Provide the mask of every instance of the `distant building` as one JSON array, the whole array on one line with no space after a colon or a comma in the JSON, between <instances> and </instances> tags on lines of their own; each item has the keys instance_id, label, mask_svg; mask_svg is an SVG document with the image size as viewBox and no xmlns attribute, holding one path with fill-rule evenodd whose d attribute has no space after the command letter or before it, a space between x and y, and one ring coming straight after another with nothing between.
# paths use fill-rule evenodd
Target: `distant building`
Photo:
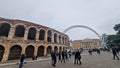
<instances>
[{"instance_id":1,"label":"distant building","mask_svg":"<svg viewBox=\"0 0 120 68\"><path fill-rule=\"evenodd\" d=\"M99 48L100 46L100 39L87 39L89 38L82 40L76 40L72 41L72 49L77 49L81 48L85 49L92 48Z\"/></svg>"},{"instance_id":2,"label":"distant building","mask_svg":"<svg viewBox=\"0 0 120 68\"><path fill-rule=\"evenodd\" d=\"M32 58L34 56L40 57L42 56L46 56L50 54L52 50L54 50L58 52L58 51L62 51L62 50L67 48L68 47L68 43L69 37L67 35L60 32L51 28L44 26L40 25L25 21L19 20L8 19L0 18L0 62L5 62L9 60L19 59L21 54L23 53L26 54L27 59L28 58Z\"/></svg>"}]
</instances>

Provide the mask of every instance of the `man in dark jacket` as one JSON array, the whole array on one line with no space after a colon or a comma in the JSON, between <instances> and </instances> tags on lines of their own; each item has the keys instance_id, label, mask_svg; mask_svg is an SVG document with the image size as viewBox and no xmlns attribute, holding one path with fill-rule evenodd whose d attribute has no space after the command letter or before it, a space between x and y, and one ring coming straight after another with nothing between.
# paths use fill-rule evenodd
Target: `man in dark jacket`
<instances>
[{"instance_id":1,"label":"man in dark jacket","mask_svg":"<svg viewBox=\"0 0 120 68\"><path fill-rule=\"evenodd\" d=\"M19 68L22 68L25 58L25 54L22 54L20 58L20 61Z\"/></svg>"},{"instance_id":2,"label":"man in dark jacket","mask_svg":"<svg viewBox=\"0 0 120 68\"><path fill-rule=\"evenodd\" d=\"M52 60L52 64L55 68L57 60L56 56L57 56L55 51L51 53Z\"/></svg>"},{"instance_id":3,"label":"man in dark jacket","mask_svg":"<svg viewBox=\"0 0 120 68\"><path fill-rule=\"evenodd\" d=\"M116 48L112 48L113 59L115 59L116 56L117 60L119 60L119 58L117 54Z\"/></svg>"}]
</instances>

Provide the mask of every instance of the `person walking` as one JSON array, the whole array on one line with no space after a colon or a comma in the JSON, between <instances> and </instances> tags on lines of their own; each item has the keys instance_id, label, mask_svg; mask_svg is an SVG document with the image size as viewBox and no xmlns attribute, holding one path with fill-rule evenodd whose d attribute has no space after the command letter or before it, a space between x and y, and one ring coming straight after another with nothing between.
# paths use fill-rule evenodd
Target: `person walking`
<instances>
[{"instance_id":1,"label":"person walking","mask_svg":"<svg viewBox=\"0 0 120 68\"><path fill-rule=\"evenodd\" d=\"M58 54L58 58L60 62L61 60L61 50Z\"/></svg>"},{"instance_id":2,"label":"person walking","mask_svg":"<svg viewBox=\"0 0 120 68\"><path fill-rule=\"evenodd\" d=\"M74 64L77 64L77 60L78 56L77 55L77 51L75 51L74 54Z\"/></svg>"},{"instance_id":3,"label":"person walking","mask_svg":"<svg viewBox=\"0 0 120 68\"><path fill-rule=\"evenodd\" d=\"M57 56L55 51L52 51L51 54L52 60L52 64L55 68L57 60Z\"/></svg>"},{"instance_id":4,"label":"person walking","mask_svg":"<svg viewBox=\"0 0 120 68\"><path fill-rule=\"evenodd\" d=\"M119 60L119 58L117 54L116 48L113 47L112 50L113 57L114 61L116 56L117 60Z\"/></svg>"},{"instance_id":5,"label":"person walking","mask_svg":"<svg viewBox=\"0 0 120 68\"><path fill-rule=\"evenodd\" d=\"M25 58L25 54L22 54L20 57L20 61L19 68L23 68L22 67L24 63Z\"/></svg>"},{"instance_id":6,"label":"person walking","mask_svg":"<svg viewBox=\"0 0 120 68\"><path fill-rule=\"evenodd\" d=\"M77 53L77 64L81 65L82 64L81 59L81 52L79 50Z\"/></svg>"},{"instance_id":7,"label":"person walking","mask_svg":"<svg viewBox=\"0 0 120 68\"><path fill-rule=\"evenodd\" d=\"M65 51L63 49L62 54L62 58L61 63L63 60L65 64Z\"/></svg>"}]
</instances>

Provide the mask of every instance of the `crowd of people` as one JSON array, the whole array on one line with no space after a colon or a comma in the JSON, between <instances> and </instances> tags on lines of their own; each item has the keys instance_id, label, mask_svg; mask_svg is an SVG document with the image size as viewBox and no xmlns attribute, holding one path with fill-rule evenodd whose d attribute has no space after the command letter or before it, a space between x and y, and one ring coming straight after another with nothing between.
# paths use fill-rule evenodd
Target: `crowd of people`
<instances>
[{"instance_id":1,"label":"crowd of people","mask_svg":"<svg viewBox=\"0 0 120 68\"><path fill-rule=\"evenodd\" d=\"M81 65L82 64L81 59L81 52L83 51L79 50L74 51L74 53L70 52L72 51L62 50L64 51L58 51L60 52L55 51L51 51L51 65L55 67L56 67L57 60L58 61L62 63L65 63L70 60L72 54L73 56L74 54L74 64L78 64ZM113 55L113 57L114 61L116 57L117 59L118 60L119 60L118 53L119 55L119 51L117 51L117 50L114 46L113 48L112 46L111 51ZM20 59L19 68L23 68L22 67L25 62L25 54L22 54L20 57ZM92 55L92 52L97 52L97 54L100 54L101 49L100 51L100 49L96 49L92 50L94 49L89 49L88 51L89 55ZM33 60L37 60L37 56L33 56L32 58Z\"/></svg>"},{"instance_id":2,"label":"crowd of people","mask_svg":"<svg viewBox=\"0 0 120 68\"><path fill-rule=\"evenodd\" d=\"M72 53L70 51L64 50L59 52L53 51L51 53L51 57L52 61L51 59L52 63L51 61L52 66L56 67L54 66L56 66L57 58L58 56L58 60L62 63L65 63L70 60ZM78 50L74 52L74 61L75 59L74 64L80 64L81 65L82 64L81 59L81 51Z\"/></svg>"}]
</instances>

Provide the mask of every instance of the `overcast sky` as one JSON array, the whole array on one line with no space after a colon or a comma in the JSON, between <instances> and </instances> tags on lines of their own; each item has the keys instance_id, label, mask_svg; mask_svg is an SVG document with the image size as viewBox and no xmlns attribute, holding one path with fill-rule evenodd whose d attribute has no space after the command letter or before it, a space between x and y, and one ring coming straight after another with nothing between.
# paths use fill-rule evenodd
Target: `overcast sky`
<instances>
[{"instance_id":1,"label":"overcast sky","mask_svg":"<svg viewBox=\"0 0 120 68\"><path fill-rule=\"evenodd\" d=\"M82 25L87 26L93 29L98 33L101 35L104 33L109 34L113 34L117 33L113 30L114 25L120 23L120 0L0 0L0 17L14 19L18 19L28 21L42 25L47 26L51 28L55 29L61 32L62 32L67 28L74 25ZM70 30L65 33L73 40L77 40L87 38L98 38L96 34L89 30L85 28L74 28Z\"/></svg>"}]
</instances>

